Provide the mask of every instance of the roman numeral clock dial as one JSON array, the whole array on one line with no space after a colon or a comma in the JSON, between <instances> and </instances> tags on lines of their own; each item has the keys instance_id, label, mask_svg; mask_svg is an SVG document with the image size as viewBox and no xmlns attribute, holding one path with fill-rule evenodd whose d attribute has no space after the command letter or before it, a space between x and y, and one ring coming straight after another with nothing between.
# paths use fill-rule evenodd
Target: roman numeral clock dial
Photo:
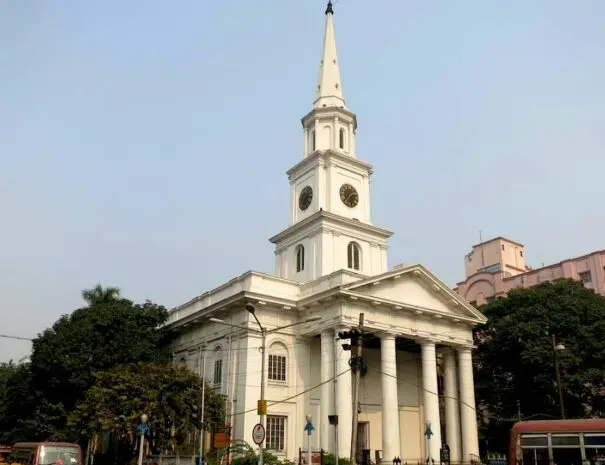
<instances>
[{"instance_id":1,"label":"roman numeral clock dial","mask_svg":"<svg viewBox=\"0 0 605 465\"><path fill-rule=\"evenodd\" d=\"M349 208L353 208L357 206L359 199L358 193L352 185L348 184L343 184L340 189L340 198L343 203Z\"/></svg>"},{"instance_id":2,"label":"roman numeral clock dial","mask_svg":"<svg viewBox=\"0 0 605 465\"><path fill-rule=\"evenodd\" d=\"M313 198L313 191L311 187L309 186L305 186L300 193L299 198L299 202L298 202L300 210L304 211L311 205Z\"/></svg>"}]
</instances>

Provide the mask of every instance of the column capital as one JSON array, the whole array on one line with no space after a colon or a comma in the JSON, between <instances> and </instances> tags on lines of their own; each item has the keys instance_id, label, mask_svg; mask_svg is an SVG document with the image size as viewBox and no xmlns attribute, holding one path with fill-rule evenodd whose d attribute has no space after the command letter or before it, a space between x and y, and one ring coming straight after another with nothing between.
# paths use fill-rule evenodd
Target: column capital
<instances>
[{"instance_id":1,"label":"column capital","mask_svg":"<svg viewBox=\"0 0 605 465\"><path fill-rule=\"evenodd\" d=\"M435 346L440 342L438 339L432 338L424 337L417 340L417 341L422 347L427 346Z\"/></svg>"},{"instance_id":2,"label":"column capital","mask_svg":"<svg viewBox=\"0 0 605 465\"><path fill-rule=\"evenodd\" d=\"M381 341L386 340L395 340L397 336L397 335L391 332L385 331L375 331L374 333L378 336Z\"/></svg>"},{"instance_id":3,"label":"column capital","mask_svg":"<svg viewBox=\"0 0 605 465\"><path fill-rule=\"evenodd\" d=\"M462 346L460 347L456 347L456 351L458 352L459 356L470 355L468 356L472 355L472 352L474 348L475 350L475 346Z\"/></svg>"}]
</instances>

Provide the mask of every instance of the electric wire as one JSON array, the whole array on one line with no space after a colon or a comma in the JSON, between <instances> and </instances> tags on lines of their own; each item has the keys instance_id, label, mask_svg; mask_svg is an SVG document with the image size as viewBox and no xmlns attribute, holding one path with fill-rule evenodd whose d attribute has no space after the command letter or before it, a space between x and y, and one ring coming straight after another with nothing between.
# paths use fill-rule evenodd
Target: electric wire
<instances>
[{"instance_id":1,"label":"electric wire","mask_svg":"<svg viewBox=\"0 0 605 465\"><path fill-rule=\"evenodd\" d=\"M392 375L372 366L368 365L368 369L386 376L396 379L398 384L406 384L411 385L422 391L438 396L440 398L447 398L451 399L456 400L461 404L469 407L472 411L477 412L476 407L470 405L457 397L447 396L444 394L442 395L429 390L417 384L410 381L402 380ZM506 418L500 417L490 414L490 418L501 421L515 422L519 421L519 417L515 418ZM520 417L526 420L534 417L543 416L550 416L554 418L554 416L547 414L537 413L524 417Z\"/></svg>"},{"instance_id":2,"label":"electric wire","mask_svg":"<svg viewBox=\"0 0 605 465\"><path fill-rule=\"evenodd\" d=\"M329 379L300 392L281 400L277 401L273 401L267 404L267 408L276 405L287 402L298 397L316 389L327 383L334 382L335 378L337 378L351 371L351 369L348 369ZM233 416L239 415L243 415L249 413L257 411L258 409L254 408L245 411L237 412L233 413Z\"/></svg>"}]
</instances>

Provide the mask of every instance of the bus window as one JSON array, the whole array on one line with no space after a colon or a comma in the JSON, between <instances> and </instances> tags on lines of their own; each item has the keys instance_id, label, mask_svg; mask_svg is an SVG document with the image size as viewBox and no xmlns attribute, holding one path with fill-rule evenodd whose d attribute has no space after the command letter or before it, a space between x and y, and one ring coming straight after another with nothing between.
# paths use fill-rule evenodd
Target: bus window
<instances>
[{"instance_id":1,"label":"bus window","mask_svg":"<svg viewBox=\"0 0 605 465\"><path fill-rule=\"evenodd\" d=\"M605 434L596 434L584 433L584 440L585 454L587 462L591 465L605 465Z\"/></svg>"},{"instance_id":2,"label":"bus window","mask_svg":"<svg viewBox=\"0 0 605 465\"><path fill-rule=\"evenodd\" d=\"M522 453L522 457L523 465L549 465L550 463L548 451L548 434L522 434L520 438L520 442Z\"/></svg>"},{"instance_id":3,"label":"bus window","mask_svg":"<svg viewBox=\"0 0 605 465\"><path fill-rule=\"evenodd\" d=\"M549 465L550 463L548 452L548 448L532 448L530 449L523 449L522 459L523 461L523 465Z\"/></svg>"},{"instance_id":4,"label":"bus window","mask_svg":"<svg viewBox=\"0 0 605 465\"><path fill-rule=\"evenodd\" d=\"M80 465L79 448L49 445L43 445L40 449L39 460L38 465Z\"/></svg>"},{"instance_id":5,"label":"bus window","mask_svg":"<svg viewBox=\"0 0 605 465\"><path fill-rule=\"evenodd\" d=\"M552 454L554 465L582 465L582 454L579 434L559 434L553 433L551 436Z\"/></svg>"}]
</instances>

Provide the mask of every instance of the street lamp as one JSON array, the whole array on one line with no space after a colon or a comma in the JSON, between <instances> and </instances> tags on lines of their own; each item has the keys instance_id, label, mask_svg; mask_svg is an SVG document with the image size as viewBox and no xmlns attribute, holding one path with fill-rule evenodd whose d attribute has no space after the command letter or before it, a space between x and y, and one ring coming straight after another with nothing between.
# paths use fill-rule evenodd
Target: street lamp
<instances>
[{"instance_id":1,"label":"street lamp","mask_svg":"<svg viewBox=\"0 0 605 465\"><path fill-rule=\"evenodd\" d=\"M565 413L563 395L561 380L559 365L558 360L558 352L565 351L565 347L562 343L557 343L555 335L551 335L553 354L555 370L559 398L561 414L562 419L565 419Z\"/></svg>"},{"instance_id":2,"label":"street lamp","mask_svg":"<svg viewBox=\"0 0 605 465\"><path fill-rule=\"evenodd\" d=\"M148 423L147 425L148 418L147 414L143 413L140 417L141 424L137 427L140 434L140 441L139 452L138 465L142 465L143 461L144 447L145 435L149 428Z\"/></svg>"},{"instance_id":3,"label":"street lamp","mask_svg":"<svg viewBox=\"0 0 605 465\"><path fill-rule=\"evenodd\" d=\"M268 330L264 327L262 325L255 313L255 307L249 303L244 306L245 308L254 318L259 327L259 330L240 325L232 324L218 318L210 318L209 321L222 324L252 332L261 335L261 345L260 350L262 359L261 362L261 370L260 403L263 407L260 412L259 417L259 422L264 428L266 412L264 409L265 395L265 361L266 339L267 335L291 327L315 321L321 320L321 316L315 316L305 320L281 326ZM259 446L259 465L264 465L264 447L262 442Z\"/></svg>"}]
</instances>

